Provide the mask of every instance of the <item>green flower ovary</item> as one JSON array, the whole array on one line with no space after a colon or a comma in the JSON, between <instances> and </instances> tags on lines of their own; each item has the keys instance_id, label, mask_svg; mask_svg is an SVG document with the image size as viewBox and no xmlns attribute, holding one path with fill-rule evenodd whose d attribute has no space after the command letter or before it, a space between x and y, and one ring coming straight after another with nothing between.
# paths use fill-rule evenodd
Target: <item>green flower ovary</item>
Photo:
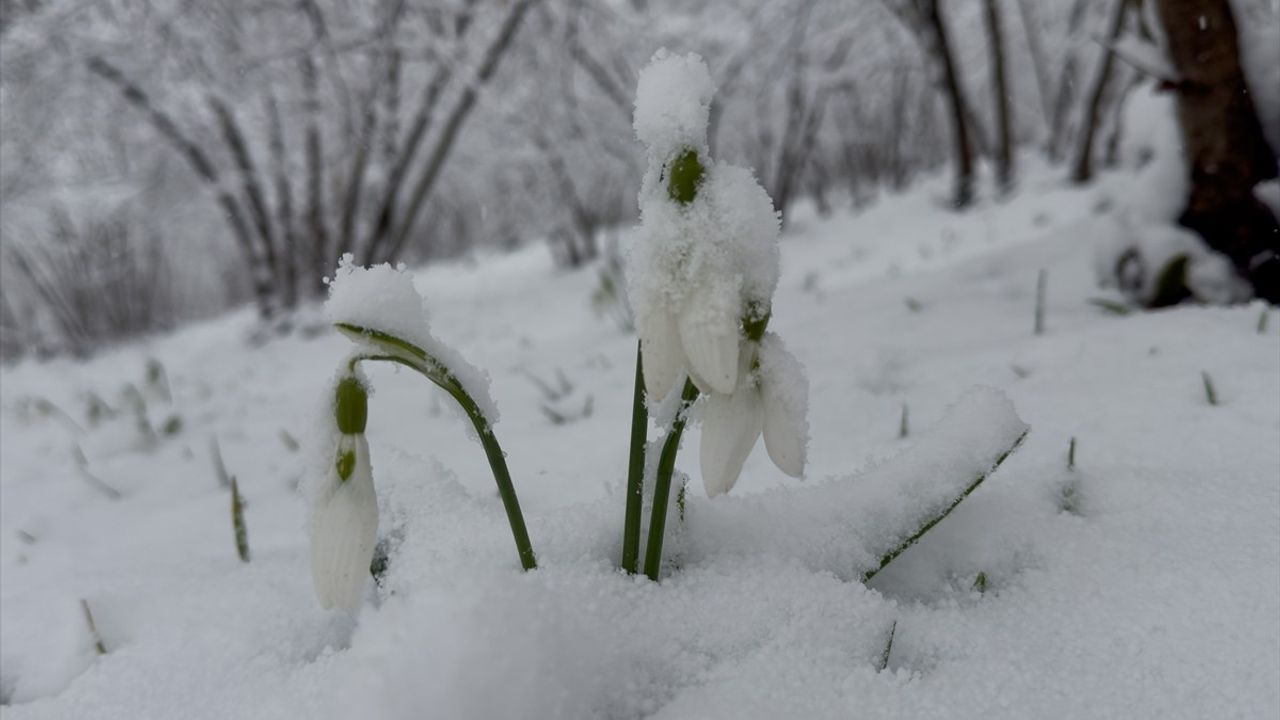
<instances>
[{"instance_id":1,"label":"green flower ovary","mask_svg":"<svg viewBox=\"0 0 1280 720\"><path fill-rule=\"evenodd\" d=\"M341 433L349 435L362 434L366 429L368 410L368 392L355 376L346 376L339 381L336 388L335 417L338 429Z\"/></svg>"},{"instance_id":2,"label":"green flower ovary","mask_svg":"<svg viewBox=\"0 0 1280 720\"><path fill-rule=\"evenodd\" d=\"M696 195L698 186L703 178L704 170L696 152L690 149L685 151L672 160L667 169L669 195L671 199L683 205L687 205L693 201Z\"/></svg>"}]
</instances>

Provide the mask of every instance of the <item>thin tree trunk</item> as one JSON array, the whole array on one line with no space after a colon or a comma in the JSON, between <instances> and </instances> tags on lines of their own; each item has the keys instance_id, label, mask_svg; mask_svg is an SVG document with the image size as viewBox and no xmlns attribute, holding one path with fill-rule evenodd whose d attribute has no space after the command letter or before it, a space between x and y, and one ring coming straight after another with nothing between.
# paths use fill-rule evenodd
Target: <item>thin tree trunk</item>
<instances>
[{"instance_id":1,"label":"thin tree trunk","mask_svg":"<svg viewBox=\"0 0 1280 720\"><path fill-rule=\"evenodd\" d=\"M1046 128L1052 123L1053 109L1050 97L1050 82L1048 66L1041 41L1040 29L1030 0L1018 0L1020 16L1026 35L1028 48L1037 82L1037 94L1040 102Z\"/></svg>"},{"instance_id":2,"label":"thin tree trunk","mask_svg":"<svg viewBox=\"0 0 1280 720\"><path fill-rule=\"evenodd\" d=\"M267 107L269 130L269 143L274 173L277 216L281 240L281 252L280 267L284 288L284 304L286 308L295 307L299 298L298 285L298 246L293 203L293 191L290 176L282 121L275 95L267 95Z\"/></svg>"},{"instance_id":3,"label":"thin tree trunk","mask_svg":"<svg viewBox=\"0 0 1280 720\"><path fill-rule=\"evenodd\" d=\"M925 0L925 18L934 36L937 55L942 67L943 80L952 120L952 132L955 151L956 175L952 205L957 210L966 208L972 203L974 195L974 165L970 132L966 118L966 104L951 49L947 31L939 0Z\"/></svg>"},{"instance_id":4,"label":"thin tree trunk","mask_svg":"<svg viewBox=\"0 0 1280 720\"><path fill-rule=\"evenodd\" d=\"M1228 0L1156 0L1157 10L1165 29L1171 59L1181 78L1174 86L1185 155L1188 160L1191 190L1179 222L1202 237L1209 246L1230 258L1238 273L1252 284L1256 295L1272 303L1280 303L1280 224L1274 214L1253 195L1253 188L1260 182L1277 177L1277 155L1265 138L1240 66L1237 30Z\"/></svg>"},{"instance_id":5,"label":"thin tree trunk","mask_svg":"<svg viewBox=\"0 0 1280 720\"><path fill-rule=\"evenodd\" d=\"M1107 35L1106 47L1101 49L1102 54L1098 71L1091 89L1084 119L1084 125L1071 178L1074 183L1081 184L1091 181L1094 174L1094 140L1103 115L1103 107L1107 99L1114 61L1114 54L1109 48L1114 47L1123 29L1125 16L1131 0L1115 0L1114 6Z\"/></svg>"},{"instance_id":6,"label":"thin tree trunk","mask_svg":"<svg viewBox=\"0 0 1280 720\"><path fill-rule=\"evenodd\" d=\"M1054 95L1047 147L1047 154L1050 161L1056 164L1063 159L1064 147L1067 140L1071 110L1075 100L1075 91L1078 73L1077 58L1074 51L1069 46L1060 72L1057 90ZM1069 17L1067 38L1069 44L1078 33L1083 22L1087 5L1086 0L1076 0Z\"/></svg>"},{"instance_id":7,"label":"thin tree trunk","mask_svg":"<svg viewBox=\"0 0 1280 720\"><path fill-rule=\"evenodd\" d=\"M319 122L319 106L317 69L313 58L309 54L303 56L300 62L306 118L304 145L304 157L306 181L306 218L305 225L310 241L308 259L311 270L310 281L307 285L310 294L319 295L324 290L323 279L331 270L332 263L336 260L331 251L329 230L325 210L324 193L323 144Z\"/></svg>"},{"instance_id":8,"label":"thin tree trunk","mask_svg":"<svg viewBox=\"0 0 1280 720\"><path fill-rule=\"evenodd\" d=\"M272 278L273 284L278 283L281 277L276 251L275 235L258 169L247 140L233 112L223 101L215 96L209 96L208 101L211 109L217 119L221 133L240 176L244 193L263 248L267 275ZM273 295L278 294L273 286Z\"/></svg>"},{"instance_id":9,"label":"thin tree trunk","mask_svg":"<svg viewBox=\"0 0 1280 720\"><path fill-rule=\"evenodd\" d=\"M993 85L995 96L995 107L997 119L996 182L1000 192L1007 193L1012 187L1014 180L1014 171L1012 114L1005 63L1004 40L999 9L996 0L985 0L985 17L989 39L989 44L992 60Z\"/></svg>"}]
</instances>

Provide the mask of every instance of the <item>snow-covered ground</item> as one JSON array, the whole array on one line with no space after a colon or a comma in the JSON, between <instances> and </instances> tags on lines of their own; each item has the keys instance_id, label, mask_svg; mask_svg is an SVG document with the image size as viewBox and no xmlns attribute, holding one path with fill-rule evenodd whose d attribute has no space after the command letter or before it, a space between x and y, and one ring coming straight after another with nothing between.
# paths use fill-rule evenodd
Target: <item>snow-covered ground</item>
<instances>
[{"instance_id":1,"label":"snow-covered ground","mask_svg":"<svg viewBox=\"0 0 1280 720\"><path fill-rule=\"evenodd\" d=\"M771 325L807 367L811 383L810 461L805 481L784 478L757 446L731 498L702 499L694 428L679 463L691 475L689 516L671 523L673 567L660 585L617 573L635 340L590 309L595 273L554 271L544 248L421 271L436 335L489 374L502 417L497 426L543 567L522 573L484 455L442 393L411 373L376 367L369 425L384 534L399 538L386 579L355 622L320 609L311 590L299 480L330 460L316 449L329 380L350 343L334 333L247 344L255 319L246 311L79 363L63 361L4 369L0 431L0 682L6 718L439 718L720 717L1264 718L1280 716L1280 312L1259 332L1260 305L1110 315L1094 306L1093 247L1116 230L1115 209L1134 178L1118 173L1083 191L1065 187L1057 174L1028 166L1019 196L956 215L945 210L941 180L825 220L798 208L782 238L782 272ZM699 554L699 517L740 495L787 498L841 481L854 501L916 444L929 443L929 427L975 384L1001 389L1031 429L1020 451L928 536L866 585L782 552ZM212 437L245 496L251 563L235 556L228 490L219 486L211 454ZM535 377L555 387L560 371L574 387L555 406L572 415L591 401L589 417L553 423ZM148 441L120 393L131 382L143 397L156 437ZM92 426L85 410L88 391L123 413ZM1037 275L1046 271L1045 332L1033 334ZM173 398L145 376L148 357L162 362ZM90 607L106 653L96 654L80 600ZM794 515L778 512L776 533L792 538ZM769 548L764 522L746 544ZM910 437L898 438L903 405L909 409ZM1207 402L1202 372L1211 377L1218 405ZM1067 469L1068 443L1075 437L1075 470ZM175 434L162 432L172 414L182 419ZM887 670L878 668L893 626ZM112 500L87 474L119 491Z\"/></svg>"}]
</instances>

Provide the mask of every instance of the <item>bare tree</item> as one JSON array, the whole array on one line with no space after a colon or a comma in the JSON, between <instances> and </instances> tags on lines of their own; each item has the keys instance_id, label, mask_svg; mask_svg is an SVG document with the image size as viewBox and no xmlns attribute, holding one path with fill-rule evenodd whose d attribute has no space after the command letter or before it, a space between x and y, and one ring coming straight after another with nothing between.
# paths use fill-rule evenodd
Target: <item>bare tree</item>
<instances>
[{"instance_id":1,"label":"bare tree","mask_svg":"<svg viewBox=\"0 0 1280 720\"><path fill-rule=\"evenodd\" d=\"M196 125L185 124L115 62L97 54L86 61L90 71L116 88L127 103L143 114L155 132L173 147L211 191L239 247L264 317L324 288L320 281L341 253L352 252L359 263L395 260L404 252L483 89L496 72L534 0L517 0L503 5L501 19L469 67L468 51L478 0L465 0L450 10L425 13L432 42L454 51L452 55L427 47L434 69L403 133L399 124L403 53L396 37L406 11L407 0L387 0L376 5L376 20L367 37L337 38L329 9L317 0L304 0L277 22L309 29L310 44L283 57L296 56L297 74L271 72L272 57L255 61L268 87L262 109L266 134L253 132L252 107L235 101L213 81L202 80L207 111ZM279 95L298 97L301 112L283 113ZM240 24L233 23L230 44L242 44ZM293 167L301 167L301 187L295 191ZM388 163L387 171L374 173L374 163ZM290 153L299 153L303 161L295 166ZM441 112L441 102L452 96L452 104ZM299 283L299 273L305 273L310 281Z\"/></svg>"}]
</instances>

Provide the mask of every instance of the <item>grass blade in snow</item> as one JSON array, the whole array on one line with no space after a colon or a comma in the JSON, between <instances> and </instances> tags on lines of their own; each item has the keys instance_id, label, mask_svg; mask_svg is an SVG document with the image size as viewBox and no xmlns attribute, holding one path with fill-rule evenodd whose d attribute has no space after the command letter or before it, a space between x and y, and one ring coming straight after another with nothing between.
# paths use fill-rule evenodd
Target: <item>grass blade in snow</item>
<instances>
[{"instance_id":1,"label":"grass blade in snow","mask_svg":"<svg viewBox=\"0 0 1280 720\"><path fill-rule=\"evenodd\" d=\"M248 542L247 527L244 518L244 503L238 488L238 484L234 476L231 480L231 510L235 542L238 556L241 561L245 563L250 562L250 551Z\"/></svg>"},{"instance_id":2,"label":"grass blade in snow","mask_svg":"<svg viewBox=\"0 0 1280 720\"><path fill-rule=\"evenodd\" d=\"M751 496L688 503L688 528L682 539L681 555L689 565L720 555L770 555L793 558L816 571L826 571L848 580L869 578L921 538L979 486L1019 444L1029 428L1017 415L1010 400L998 390L980 387L969 391L941 420L898 457L864 473L805 488L779 489Z\"/></svg>"}]
</instances>

